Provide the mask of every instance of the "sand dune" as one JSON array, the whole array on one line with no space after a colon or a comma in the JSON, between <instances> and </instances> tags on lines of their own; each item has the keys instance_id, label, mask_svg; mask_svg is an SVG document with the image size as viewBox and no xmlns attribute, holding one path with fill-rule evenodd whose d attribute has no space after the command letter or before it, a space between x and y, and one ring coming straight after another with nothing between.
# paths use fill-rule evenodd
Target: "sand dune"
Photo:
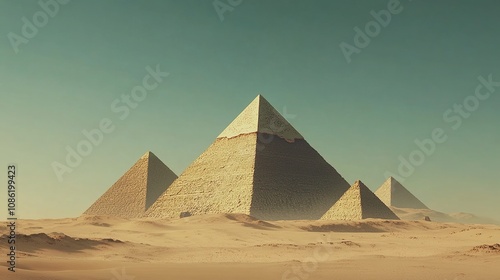
<instances>
[{"instance_id":1,"label":"sand dune","mask_svg":"<svg viewBox=\"0 0 500 280\"><path fill-rule=\"evenodd\" d=\"M500 225L500 222L489 218L481 217L468 213L454 213L448 214L436 211L429 209L418 209L404 208L390 207L401 219L406 220L423 220L425 216L430 217L432 221L441 222L461 223L468 224L491 224Z\"/></svg>"},{"instance_id":2,"label":"sand dune","mask_svg":"<svg viewBox=\"0 0 500 280\"><path fill-rule=\"evenodd\" d=\"M19 251L31 253L45 250L50 250L59 251L67 253L78 252L89 249L101 250L116 244L122 244L123 242L119 240L109 238L94 240L86 238L75 238L68 236L63 233L52 232L48 234L43 233L29 234L18 234L16 237ZM4 239L7 236L3 235Z\"/></svg>"},{"instance_id":3,"label":"sand dune","mask_svg":"<svg viewBox=\"0 0 500 280\"><path fill-rule=\"evenodd\" d=\"M420 221L388 220L371 219L356 221L262 221L243 214L215 214L183 218L161 219L131 219L94 216L54 220L20 220L18 239L18 271L14 275L7 271L5 262L0 263L0 279L229 279L441 279L498 279L500 256L500 227L493 225L473 225ZM5 252L7 243L1 242L0 249ZM1 228L0 232L4 241L6 230Z\"/></svg>"}]
</instances>

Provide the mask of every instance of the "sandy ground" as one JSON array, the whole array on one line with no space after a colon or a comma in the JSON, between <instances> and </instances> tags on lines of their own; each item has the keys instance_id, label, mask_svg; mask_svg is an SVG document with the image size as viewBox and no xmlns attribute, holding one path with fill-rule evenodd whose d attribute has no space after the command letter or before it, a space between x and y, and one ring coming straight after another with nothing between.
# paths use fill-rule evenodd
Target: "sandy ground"
<instances>
[{"instance_id":1,"label":"sandy ground","mask_svg":"<svg viewBox=\"0 0 500 280\"><path fill-rule=\"evenodd\" d=\"M489 279L500 279L500 226L490 225L429 222L423 221L391 221L373 219L349 222L333 221L260 221L242 214L196 216L180 219L125 219L96 216L51 220L18 220L18 267L15 273L7 271L7 247L5 226L0 231L1 243L0 279L104 279L109 280L180 279L277 279L303 280L308 279L424 279L428 280Z\"/></svg>"}]
</instances>

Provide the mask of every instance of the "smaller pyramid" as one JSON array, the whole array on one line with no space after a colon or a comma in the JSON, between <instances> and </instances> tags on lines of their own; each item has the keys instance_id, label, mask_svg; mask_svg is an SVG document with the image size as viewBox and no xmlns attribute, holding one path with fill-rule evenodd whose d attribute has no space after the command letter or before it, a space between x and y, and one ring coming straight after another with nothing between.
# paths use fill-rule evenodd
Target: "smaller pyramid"
<instances>
[{"instance_id":1,"label":"smaller pyramid","mask_svg":"<svg viewBox=\"0 0 500 280\"><path fill-rule=\"evenodd\" d=\"M392 177L390 177L376 190L375 194L388 206L396 207L401 208L430 209L425 205L417 198L410 192L400 183Z\"/></svg>"},{"instance_id":2,"label":"smaller pyramid","mask_svg":"<svg viewBox=\"0 0 500 280\"><path fill-rule=\"evenodd\" d=\"M177 177L162 161L151 152L147 152L97 200L82 214L89 215L104 215L127 218L131 218L142 217L144 213L171 184Z\"/></svg>"},{"instance_id":3,"label":"smaller pyramid","mask_svg":"<svg viewBox=\"0 0 500 280\"><path fill-rule=\"evenodd\" d=\"M321 220L357 220L370 218L391 219L399 220L399 218L367 187L359 180L353 184L331 208L322 216Z\"/></svg>"}]
</instances>

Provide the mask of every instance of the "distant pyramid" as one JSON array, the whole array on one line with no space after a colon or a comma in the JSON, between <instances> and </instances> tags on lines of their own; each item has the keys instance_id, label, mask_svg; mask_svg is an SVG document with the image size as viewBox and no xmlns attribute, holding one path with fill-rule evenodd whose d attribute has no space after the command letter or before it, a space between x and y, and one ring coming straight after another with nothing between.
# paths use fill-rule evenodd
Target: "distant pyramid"
<instances>
[{"instance_id":1,"label":"distant pyramid","mask_svg":"<svg viewBox=\"0 0 500 280\"><path fill-rule=\"evenodd\" d=\"M191 215L213 213L242 213L251 215L260 219L274 220L283 219L319 219L340 197L350 186L329 163L325 161L304 139L260 94L246 108L219 136L179 177L158 199L145 214L151 217L179 217L181 212L190 212Z\"/></svg>"},{"instance_id":2,"label":"distant pyramid","mask_svg":"<svg viewBox=\"0 0 500 280\"><path fill-rule=\"evenodd\" d=\"M177 177L168 167L151 152L147 152L90 207L83 213L89 215L105 215L130 218L143 217L144 213Z\"/></svg>"},{"instance_id":3,"label":"distant pyramid","mask_svg":"<svg viewBox=\"0 0 500 280\"><path fill-rule=\"evenodd\" d=\"M358 179L333 206L332 208L325 213L321 219L324 220L355 220L371 218L388 219L399 219L375 194L360 181Z\"/></svg>"},{"instance_id":4,"label":"distant pyramid","mask_svg":"<svg viewBox=\"0 0 500 280\"><path fill-rule=\"evenodd\" d=\"M425 205L417 198L411 193L395 179L393 177L389 177L378 189L375 193L387 206L391 206L401 208L427 209L429 208Z\"/></svg>"}]
</instances>

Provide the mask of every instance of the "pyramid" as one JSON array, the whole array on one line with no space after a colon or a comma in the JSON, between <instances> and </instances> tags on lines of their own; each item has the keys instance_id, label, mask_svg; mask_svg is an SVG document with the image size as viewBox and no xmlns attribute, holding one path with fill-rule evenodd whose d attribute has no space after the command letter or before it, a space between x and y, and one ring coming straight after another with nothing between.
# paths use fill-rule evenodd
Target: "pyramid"
<instances>
[{"instance_id":1,"label":"pyramid","mask_svg":"<svg viewBox=\"0 0 500 280\"><path fill-rule=\"evenodd\" d=\"M403 208L426 209L429 208L425 205L402 185L398 181L392 177L390 177L376 190L375 194L388 206Z\"/></svg>"},{"instance_id":2,"label":"pyramid","mask_svg":"<svg viewBox=\"0 0 500 280\"><path fill-rule=\"evenodd\" d=\"M331 209L326 212L321 219L324 220L357 220L369 218L390 219L399 219L375 194L360 181L358 180L351 186L337 202L333 205Z\"/></svg>"},{"instance_id":3,"label":"pyramid","mask_svg":"<svg viewBox=\"0 0 500 280\"><path fill-rule=\"evenodd\" d=\"M92 205L83 213L87 215L105 215L129 218L142 217L144 213L177 177L166 165L151 152L147 152Z\"/></svg>"},{"instance_id":4,"label":"pyramid","mask_svg":"<svg viewBox=\"0 0 500 280\"><path fill-rule=\"evenodd\" d=\"M193 215L213 213L241 213L268 220L295 219L319 219L340 197L350 186L332 166L325 161L304 139L263 97L258 95L216 139L178 178L158 199L146 212L147 217L178 217L183 212L189 212Z\"/></svg>"}]
</instances>

